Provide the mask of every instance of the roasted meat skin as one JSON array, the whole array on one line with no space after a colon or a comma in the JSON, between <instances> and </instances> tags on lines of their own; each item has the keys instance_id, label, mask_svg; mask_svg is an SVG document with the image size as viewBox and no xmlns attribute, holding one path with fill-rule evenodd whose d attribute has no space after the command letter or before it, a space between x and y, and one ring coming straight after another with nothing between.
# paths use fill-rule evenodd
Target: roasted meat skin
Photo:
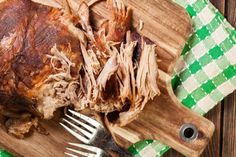
<instances>
[{"instance_id":1,"label":"roasted meat skin","mask_svg":"<svg viewBox=\"0 0 236 157\"><path fill-rule=\"evenodd\" d=\"M47 55L51 55L51 50L55 45L59 51L63 51L67 58L71 60L76 65L71 68L71 75L75 76L79 75L79 71L82 63L83 62L80 53L79 39L72 33L68 30L67 26L61 23L60 19L63 13L61 10L34 3L29 0L8 0L0 3L0 80L0 100L2 106L10 106L5 108L7 109L21 111L23 110L32 112L33 110L37 112L36 107L41 105L38 99L40 88L45 82L49 75L54 73L55 71L50 64L50 61ZM14 108L19 107L19 110Z\"/></svg>"}]
</instances>

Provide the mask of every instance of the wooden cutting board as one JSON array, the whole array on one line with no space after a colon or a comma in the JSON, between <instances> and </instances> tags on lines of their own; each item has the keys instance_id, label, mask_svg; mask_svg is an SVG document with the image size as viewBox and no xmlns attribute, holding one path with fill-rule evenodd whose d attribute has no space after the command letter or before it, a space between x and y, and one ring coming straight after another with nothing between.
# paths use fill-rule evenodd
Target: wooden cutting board
<instances>
[{"instance_id":1,"label":"wooden cutting board","mask_svg":"<svg viewBox=\"0 0 236 157\"><path fill-rule=\"evenodd\" d=\"M110 127L110 129L114 132L114 136L118 143L127 148L131 144L144 139L157 139L187 156L198 156L202 151L211 137L214 130L214 125L209 121L195 114L186 108L178 101L173 92L170 83L171 75L176 61L180 55L183 47L192 30L190 19L184 9L174 3L170 0L125 0L125 4L129 6L133 9L134 18L133 19L133 25L137 27L140 20L144 21L144 27L140 33L148 37L157 44L158 57L160 60L159 64L160 72L159 84L162 94L153 101L148 104L140 115L139 118L124 128ZM64 148L67 142L79 142L70 135L59 126L57 121L52 120L43 122L43 126L51 133L48 136L42 135L36 132L31 136L23 140L19 140L10 136L2 129L0 129L0 146L5 148L17 156L34 157L62 157L65 150ZM199 131L199 135L197 139L191 142L185 142L180 139L179 132L180 127L187 122L195 125ZM95 19L100 19L109 15L109 14L105 8L105 4L101 3L92 7L92 14Z\"/></svg>"}]
</instances>

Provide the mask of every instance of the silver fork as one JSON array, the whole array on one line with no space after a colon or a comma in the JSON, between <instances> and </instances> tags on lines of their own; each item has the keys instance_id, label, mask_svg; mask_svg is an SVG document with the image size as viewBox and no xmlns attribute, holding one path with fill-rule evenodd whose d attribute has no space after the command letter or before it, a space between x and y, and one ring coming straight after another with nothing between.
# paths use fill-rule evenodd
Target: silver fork
<instances>
[{"instance_id":1,"label":"silver fork","mask_svg":"<svg viewBox=\"0 0 236 157\"><path fill-rule=\"evenodd\" d=\"M64 123L60 123L66 130L83 143L88 144L95 146L104 150L110 150L119 154L120 156L125 157L134 157L131 153L124 149L118 146L114 140L113 139L111 135L104 126L95 120L89 117L72 110L67 110L74 116L71 116L67 114L65 114L66 118L62 118Z\"/></svg>"},{"instance_id":2,"label":"silver fork","mask_svg":"<svg viewBox=\"0 0 236 157\"><path fill-rule=\"evenodd\" d=\"M91 146L83 144L71 143L67 143L71 146L75 147L76 148L69 147L65 148L67 149L67 153L66 151L65 154L71 157L80 157L82 154L82 156L91 157L111 157L110 155L101 149L96 147Z\"/></svg>"}]
</instances>

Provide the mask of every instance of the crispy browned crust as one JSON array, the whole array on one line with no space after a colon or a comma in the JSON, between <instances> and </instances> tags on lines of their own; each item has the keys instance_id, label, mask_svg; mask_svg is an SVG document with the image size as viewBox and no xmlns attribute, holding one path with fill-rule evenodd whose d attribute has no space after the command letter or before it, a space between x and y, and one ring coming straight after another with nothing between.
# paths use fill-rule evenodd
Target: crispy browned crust
<instances>
[{"instance_id":1,"label":"crispy browned crust","mask_svg":"<svg viewBox=\"0 0 236 157\"><path fill-rule=\"evenodd\" d=\"M14 33L17 35L12 42L9 49L0 46L0 100L4 100L3 105L14 104L23 105L29 104L33 105L37 100L36 99L37 93L33 92L36 88L40 86L47 77L52 73L53 69L51 68L49 60L46 55L51 53L52 46L56 45L59 50L65 51L66 55L76 66L72 71L76 76L82 63L82 59L80 55L80 51L79 40L70 33L65 25L60 22L60 17L62 13L60 10L34 3L29 0L9 0L4 2L0 6L0 41Z\"/></svg>"}]
</instances>

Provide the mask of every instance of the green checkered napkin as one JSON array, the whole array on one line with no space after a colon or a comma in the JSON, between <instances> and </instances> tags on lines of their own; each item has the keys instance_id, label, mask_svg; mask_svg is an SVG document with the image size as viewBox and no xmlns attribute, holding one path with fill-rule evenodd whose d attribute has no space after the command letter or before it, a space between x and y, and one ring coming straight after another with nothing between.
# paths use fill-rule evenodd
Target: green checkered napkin
<instances>
[{"instance_id":1,"label":"green checkered napkin","mask_svg":"<svg viewBox=\"0 0 236 157\"><path fill-rule=\"evenodd\" d=\"M0 148L0 157L13 157L13 156L4 150L1 150Z\"/></svg>"},{"instance_id":2,"label":"green checkered napkin","mask_svg":"<svg viewBox=\"0 0 236 157\"><path fill-rule=\"evenodd\" d=\"M186 9L192 19L194 28L194 32L190 37L184 48L181 56L177 63L172 81L173 88L175 91L176 95L184 105L200 115L204 115L225 97L236 89L236 76L236 32L233 27L229 24L220 12L207 0L173 0ZM136 143L129 148L129 151L138 157L157 157L162 155L170 148L162 144L158 141L152 140L147 140Z\"/></svg>"}]
</instances>

